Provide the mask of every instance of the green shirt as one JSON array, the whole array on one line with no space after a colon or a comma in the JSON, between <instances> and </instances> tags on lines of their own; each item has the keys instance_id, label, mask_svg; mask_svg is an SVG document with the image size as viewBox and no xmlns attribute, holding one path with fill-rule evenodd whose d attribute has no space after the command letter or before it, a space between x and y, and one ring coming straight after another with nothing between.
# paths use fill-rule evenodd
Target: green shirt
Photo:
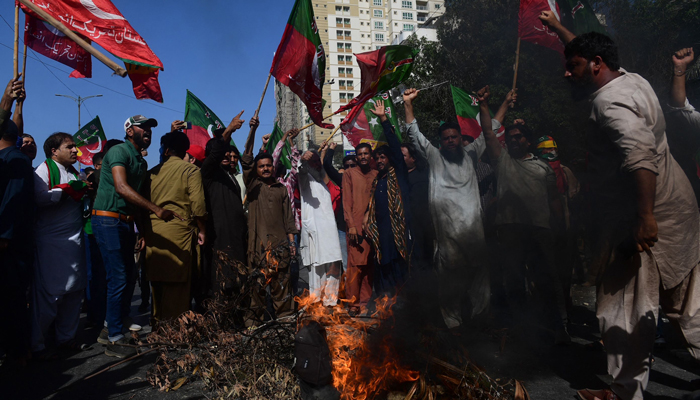
<instances>
[{"instance_id":1,"label":"green shirt","mask_svg":"<svg viewBox=\"0 0 700 400\"><path fill-rule=\"evenodd\" d=\"M127 178L127 182L132 189L139 192L147 170L147 163L135 148L132 143L127 141L127 142L115 146L109 149L103 160L98 190L94 205L95 210L114 212L127 215L133 215L135 211L135 206L129 203L120 195L116 191L114 183L114 179L111 171L113 166L123 166L126 170Z\"/></svg>"}]
</instances>

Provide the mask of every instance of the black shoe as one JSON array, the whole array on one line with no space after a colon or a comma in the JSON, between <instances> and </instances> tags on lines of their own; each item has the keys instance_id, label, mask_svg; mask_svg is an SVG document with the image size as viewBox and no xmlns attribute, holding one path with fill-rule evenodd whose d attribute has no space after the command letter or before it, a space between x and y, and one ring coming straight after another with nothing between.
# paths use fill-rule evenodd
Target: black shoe
<instances>
[{"instance_id":1,"label":"black shoe","mask_svg":"<svg viewBox=\"0 0 700 400\"><path fill-rule=\"evenodd\" d=\"M124 337L114 342L109 341L105 351L105 355L113 357L122 358L127 358L133 356L137 354L137 350L135 347L125 346L126 345L134 345L125 337Z\"/></svg>"}]
</instances>

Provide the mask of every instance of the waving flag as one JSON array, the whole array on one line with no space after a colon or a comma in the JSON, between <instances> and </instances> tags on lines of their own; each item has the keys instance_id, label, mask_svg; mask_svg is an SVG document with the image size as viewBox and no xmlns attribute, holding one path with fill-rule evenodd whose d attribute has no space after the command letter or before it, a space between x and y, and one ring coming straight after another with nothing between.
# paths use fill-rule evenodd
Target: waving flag
<instances>
[{"instance_id":1,"label":"waving flag","mask_svg":"<svg viewBox=\"0 0 700 400\"><path fill-rule=\"evenodd\" d=\"M361 108L361 111L357 113L355 119L345 122L344 120L345 125L341 124L341 128L350 143L355 147L361 143L369 143L373 149L387 143L381 123L378 117L371 112L376 103L383 102L385 107L385 111L388 118L394 127L396 133L400 140L402 140L398 121L398 117L393 103L388 93L384 93L374 97L364 103Z\"/></svg>"},{"instance_id":2,"label":"waving flag","mask_svg":"<svg viewBox=\"0 0 700 400\"><path fill-rule=\"evenodd\" d=\"M137 98L149 98L162 102L162 95L157 81L157 70L163 70L163 64L110 0L92 0L52 1L30 0L56 19L60 21L68 28L100 46L124 62L129 70L133 65L147 67L156 71L150 71L149 79L144 79L143 74L136 75L133 70L129 73L130 79L138 81L134 85L136 89L148 80L149 90L136 93ZM38 18L32 11L20 3L24 12Z\"/></svg>"},{"instance_id":3,"label":"waving flag","mask_svg":"<svg viewBox=\"0 0 700 400\"><path fill-rule=\"evenodd\" d=\"M81 164L88 165L93 165L92 159L95 154L100 153L103 149L103 145L107 140L98 115L95 118L83 126L77 133L73 135L74 140L78 149L78 160Z\"/></svg>"},{"instance_id":4,"label":"waving flag","mask_svg":"<svg viewBox=\"0 0 700 400\"><path fill-rule=\"evenodd\" d=\"M555 0L521 0L519 12L519 25L518 34L521 39L527 41L550 48L563 54L564 50L564 46L556 32L550 30L549 27L543 24L539 17L542 11L553 11L558 19L561 20L560 16L560 12Z\"/></svg>"},{"instance_id":5,"label":"waving flag","mask_svg":"<svg viewBox=\"0 0 700 400\"><path fill-rule=\"evenodd\" d=\"M600 33L607 34L605 28L600 22L594 10L586 0L559 0L559 3L562 14L561 15L563 24L569 27L572 32L577 35L588 32L595 31Z\"/></svg>"},{"instance_id":6,"label":"waving flag","mask_svg":"<svg viewBox=\"0 0 700 400\"><path fill-rule=\"evenodd\" d=\"M335 126L323 123L323 112L322 87L325 81L326 57L315 21L311 0L296 0L294 7L288 21L281 41L275 54L270 72L279 82L289 87L302 101L306 106L312 120L320 127L330 129Z\"/></svg>"},{"instance_id":7,"label":"waving flag","mask_svg":"<svg viewBox=\"0 0 700 400\"><path fill-rule=\"evenodd\" d=\"M71 39L66 36L51 25L26 13L25 18L25 24L24 43L31 49L40 54L66 65L75 70L68 76L78 78L90 78L92 70L92 60L90 54Z\"/></svg>"},{"instance_id":8,"label":"waving flag","mask_svg":"<svg viewBox=\"0 0 700 400\"><path fill-rule=\"evenodd\" d=\"M480 123L480 110L479 103L477 98L458 88L451 85L453 101L462 136L466 135L476 139L482 134L482 129ZM501 145L505 148L505 129L502 125L501 128L495 133Z\"/></svg>"},{"instance_id":9,"label":"waving flag","mask_svg":"<svg viewBox=\"0 0 700 400\"><path fill-rule=\"evenodd\" d=\"M192 123L192 129L185 130L191 145L198 145L206 149L206 144L213 136L213 131L218 129L225 128L225 126L214 112L192 93L188 89L187 92L185 114L184 121Z\"/></svg>"},{"instance_id":10,"label":"waving flag","mask_svg":"<svg viewBox=\"0 0 700 400\"><path fill-rule=\"evenodd\" d=\"M274 127L268 142L265 149L269 154L273 154L276 147L284 135L284 133L281 129L276 120L274 126ZM291 146L286 142L282 149L280 157L280 162L284 165L287 170L291 170L292 168L290 157L291 151Z\"/></svg>"}]
</instances>

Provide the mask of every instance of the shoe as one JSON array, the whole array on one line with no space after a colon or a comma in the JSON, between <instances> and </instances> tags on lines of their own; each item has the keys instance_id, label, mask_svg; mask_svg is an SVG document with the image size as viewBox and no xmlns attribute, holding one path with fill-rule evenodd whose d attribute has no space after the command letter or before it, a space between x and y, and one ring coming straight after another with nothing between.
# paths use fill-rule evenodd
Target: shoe
<instances>
[{"instance_id":1,"label":"shoe","mask_svg":"<svg viewBox=\"0 0 700 400\"><path fill-rule=\"evenodd\" d=\"M104 345L108 345L109 343L108 337L109 335L108 329L106 327L102 329L97 339L97 342Z\"/></svg>"},{"instance_id":2,"label":"shoe","mask_svg":"<svg viewBox=\"0 0 700 400\"><path fill-rule=\"evenodd\" d=\"M132 317L128 317L124 319L123 323L124 327L128 327L128 330L133 332L137 332L141 330L142 329L141 325L134 323Z\"/></svg>"},{"instance_id":3,"label":"shoe","mask_svg":"<svg viewBox=\"0 0 700 400\"><path fill-rule=\"evenodd\" d=\"M137 354L137 350L135 347L125 346L123 345L133 345L126 337L122 337L122 338L114 342L109 341L105 350L105 355L113 357L121 358L125 358L133 356Z\"/></svg>"},{"instance_id":4,"label":"shoe","mask_svg":"<svg viewBox=\"0 0 700 400\"><path fill-rule=\"evenodd\" d=\"M571 342L571 338L566 328L567 327L560 327L555 333L555 337L554 341L555 345L563 345L570 344Z\"/></svg>"},{"instance_id":5,"label":"shoe","mask_svg":"<svg viewBox=\"0 0 700 400\"><path fill-rule=\"evenodd\" d=\"M581 400L620 400L620 398L613 392L609 389L597 390L583 389L576 392Z\"/></svg>"}]
</instances>

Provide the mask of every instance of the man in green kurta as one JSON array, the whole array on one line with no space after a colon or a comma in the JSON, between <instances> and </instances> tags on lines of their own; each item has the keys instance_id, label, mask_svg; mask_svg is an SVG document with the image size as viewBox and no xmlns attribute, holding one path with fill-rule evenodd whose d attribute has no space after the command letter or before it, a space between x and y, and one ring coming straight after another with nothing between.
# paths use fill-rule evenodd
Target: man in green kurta
<instances>
[{"instance_id":1,"label":"man in green kurta","mask_svg":"<svg viewBox=\"0 0 700 400\"><path fill-rule=\"evenodd\" d=\"M197 244L204 245L206 208L201 175L197 167L183 160L189 145L187 135L179 131L173 131L163 136L161 142L164 149L165 161L148 172L144 190L145 196L158 206L172 211L183 218L166 222L151 214L145 226L146 255L145 268L147 280L151 282L152 290L153 319L152 324L176 317L190 309L190 293L192 270L198 266L199 257Z\"/></svg>"}]
</instances>

